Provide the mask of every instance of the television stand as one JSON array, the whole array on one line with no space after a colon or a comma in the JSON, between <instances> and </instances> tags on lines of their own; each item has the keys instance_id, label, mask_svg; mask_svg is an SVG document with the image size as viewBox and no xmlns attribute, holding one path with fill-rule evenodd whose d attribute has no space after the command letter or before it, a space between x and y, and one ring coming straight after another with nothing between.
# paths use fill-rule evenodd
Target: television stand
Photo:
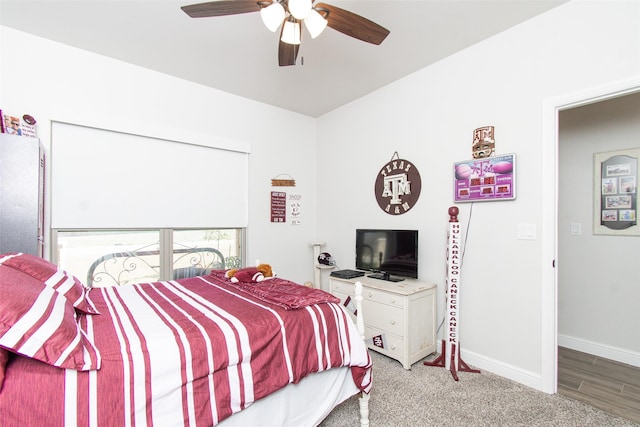
<instances>
[{"instance_id":1,"label":"television stand","mask_svg":"<svg viewBox=\"0 0 640 427\"><path fill-rule=\"evenodd\" d=\"M362 288L365 334L368 348L399 361L405 369L410 370L413 364L436 351L436 285L408 278L397 284L368 277L345 279L329 276L330 293L339 298L351 316L354 311L349 309L355 296L355 282L361 282Z\"/></svg>"},{"instance_id":2,"label":"television stand","mask_svg":"<svg viewBox=\"0 0 640 427\"><path fill-rule=\"evenodd\" d=\"M404 280L404 278L400 277L396 277L392 276L387 273L375 273L367 276L367 277L375 279L383 280L393 282L400 282Z\"/></svg>"}]
</instances>

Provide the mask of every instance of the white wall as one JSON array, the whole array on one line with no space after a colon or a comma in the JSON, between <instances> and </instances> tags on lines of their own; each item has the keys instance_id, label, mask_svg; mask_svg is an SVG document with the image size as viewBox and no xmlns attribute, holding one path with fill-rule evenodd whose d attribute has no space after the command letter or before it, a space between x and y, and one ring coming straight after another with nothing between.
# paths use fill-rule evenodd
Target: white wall
<instances>
[{"instance_id":1,"label":"white wall","mask_svg":"<svg viewBox=\"0 0 640 427\"><path fill-rule=\"evenodd\" d=\"M552 167L543 164L543 144L555 144L543 135L543 106L548 99L640 74L640 2L593 2L573 1L424 69L318 119L318 164L332 166L318 169L318 237L328 242L327 249L343 268L353 267L355 227L416 228L420 230L420 279L438 283L440 321L444 301L445 239L448 207L453 204L453 162L471 158L472 130L483 125L496 126L496 153L517 153L517 197L516 201L475 203L471 216L462 271L460 333L464 361L551 392L555 381L544 366L552 362L546 343L550 339L547 324L553 324L554 308L543 306L543 294L555 285L544 280L552 272L552 257L543 257L542 238L555 230L543 227L543 201L553 187L542 188L542 182L554 182L541 174ZM394 218L379 210L372 191L378 169L390 159L395 150L403 158L413 161L422 174L422 193L417 205L405 215ZM537 240L517 240L517 224L534 224L537 232ZM459 204L461 221L466 231L471 211L470 204Z\"/></svg>"},{"instance_id":2,"label":"white wall","mask_svg":"<svg viewBox=\"0 0 640 427\"><path fill-rule=\"evenodd\" d=\"M637 306L640 299L640 277L637 272L640 237L593 235L593 183L594 153L640 147L640 94L634 94L564 111L560 115L559 140L560 171L559 175L558 252L558 324L559 344L640 367L640 342L637 327L640 322L640 312ZM581 224L581 235L571 235L571 224Z\"/></svg>"},{"instance_id":3,"label":"white wall","mask_svg":"<svg viewBox=\"0 0 640 427\"><path fill-rule=\"evenodd\" d=\"M248 259L250 264L256 259L270 263L278 274L301 282L313 279L312 249L308 243L315 240L315 134L316 123L313 119L198 85L23 33L6 27L0 27L0 97L3 110L20 114L29 113L38 120L38 132L48 155L50 146L50 120L61 121L186 142L223 147L250 148ZM303 195L303 225L269 223L271 178L286 172L297 180L295 191ZM226 182L202 182L202 194L206 197L208 185L234 186L232 177ZM167 189L167 195L179 194L181 183L177 179L176 187ZM220 200L219 209L234 209ZM170 165L162 165L167 173L171 173ZM78 158L79 163L97 160Z\"/></svg>"}]
</instances>

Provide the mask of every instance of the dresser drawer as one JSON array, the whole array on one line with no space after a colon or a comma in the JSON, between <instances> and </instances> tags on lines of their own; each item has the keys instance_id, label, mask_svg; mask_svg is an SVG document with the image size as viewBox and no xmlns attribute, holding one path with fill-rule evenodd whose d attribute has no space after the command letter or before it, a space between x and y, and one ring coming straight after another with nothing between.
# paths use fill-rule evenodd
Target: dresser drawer
<instances>
[{"instance_id":1,"label":"dresser drawer","mask_svg":"<svg viewBox=\"0 0 640 427\"><path fill-rule=\"evenodd\" d=\"M336 281L332 280L330 289L331 293L335 295L338 293L349 295L353 297L355 294L354 287L354 283L348 283L340 281ZM363 293L367 290L363 289Z\"/></svg>"},{"instance_id":2,"label":"dresser drawer","mask_svg":"<svg viewBox=\"0 0 640 427\"><path fill-rule=\"evenodd\" d=\"M383 291L369 287L363 287L363 297L365 301L368 300L393 305L399 307L404 307L406 304L406 298L401 295ZM349 295L353 297L354 295L354 284L340 281L331 281L331 293L335 294L340 293Z\"/></svg>"},{"instance_id":3,"label":"dresser drawer","mask_svg":"<svg viewBox=\"0 0 640 427\"><path fill-rule=\"evenodd\" d=\"M404 311L401 307L397 307L365 298L363 301L363 309L365 326L370 326L378 329L401 337L404 336ZM332 294L340 299L342 305L351 297L350 304L346 306L352 315L355 308L355 302L353 296L342 291L348 291L348 286L332 286Z\"/></svg>"},{"instance_id":4,"label":"dresser drawer","mask_svg":"<svg viewBox=\"0 0 640 427\"><path fill-rule=\"evenodd\" d=\"M404 309L366 299L363 302L363 309L365 326L370 326L401 337L405 335L404 326L405 326L404 317Z\"/></svg>"},{"instance_id":5,"label":"dresser drawer","mask_svg":"<svg viewBox=\"0 0 640 427\"><path fill-rule=\"evenodd\" d=\"M363 291L363 296L365 301L371 301L386 304L392 305L401 308L405 306L406 299L402 296L370 288L364 288Z\"/></svg>"},{"instance_id":6,"label":"dresser drawer","mask_svg":"<svg viewBox=\"0 0 640 427\"><path fill-rule=\"evenodd\" d=\"M402 338L389 334L384 331L374 328L365 326L365 337L367 341L367 346L371 349L391 357L404 363L404 342ZM376 337L383 336L382 342Z\"/></svg>"}]
</instances>

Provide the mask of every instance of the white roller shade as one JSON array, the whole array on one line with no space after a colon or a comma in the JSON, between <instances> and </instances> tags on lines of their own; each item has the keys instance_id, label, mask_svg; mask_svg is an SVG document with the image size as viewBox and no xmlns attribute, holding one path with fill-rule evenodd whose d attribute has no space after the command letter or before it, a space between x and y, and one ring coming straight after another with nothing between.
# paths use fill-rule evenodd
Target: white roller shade
<instances>
[{"instance_id":1,"label":"white roller shade","mask_svg":"<svg viewBox=\"0 0 640 427\"><path fill-rule=\"evenodd\" d=\"M220 149L63 123L54 122L52 126L51 161L51 228L119 228L246 227L248 220L248 153Z\"/></svg>"}]
</instances>

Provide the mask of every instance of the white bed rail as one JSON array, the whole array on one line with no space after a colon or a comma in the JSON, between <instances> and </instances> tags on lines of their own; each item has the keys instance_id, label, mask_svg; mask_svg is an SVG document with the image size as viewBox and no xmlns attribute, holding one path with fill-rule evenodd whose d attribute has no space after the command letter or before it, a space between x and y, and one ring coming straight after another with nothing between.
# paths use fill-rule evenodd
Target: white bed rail
<instances>
[{"instance_id":1,"label":"white bed rail","mask_svg":"<svg viewBox=\"0 0 640 427\"><path fill-rule=\"evenodd\" d=\"M358 332L363 340L365 339L365 333L362 307L363 295L363 287L360 281L356 281L354 288L355 294L354 298L358 315L356 317L356 325ZM363 391L359 399L360 419L361 427L369 427L369 400L370 394L366 393Z\"/></svg>"}]
</instances>

